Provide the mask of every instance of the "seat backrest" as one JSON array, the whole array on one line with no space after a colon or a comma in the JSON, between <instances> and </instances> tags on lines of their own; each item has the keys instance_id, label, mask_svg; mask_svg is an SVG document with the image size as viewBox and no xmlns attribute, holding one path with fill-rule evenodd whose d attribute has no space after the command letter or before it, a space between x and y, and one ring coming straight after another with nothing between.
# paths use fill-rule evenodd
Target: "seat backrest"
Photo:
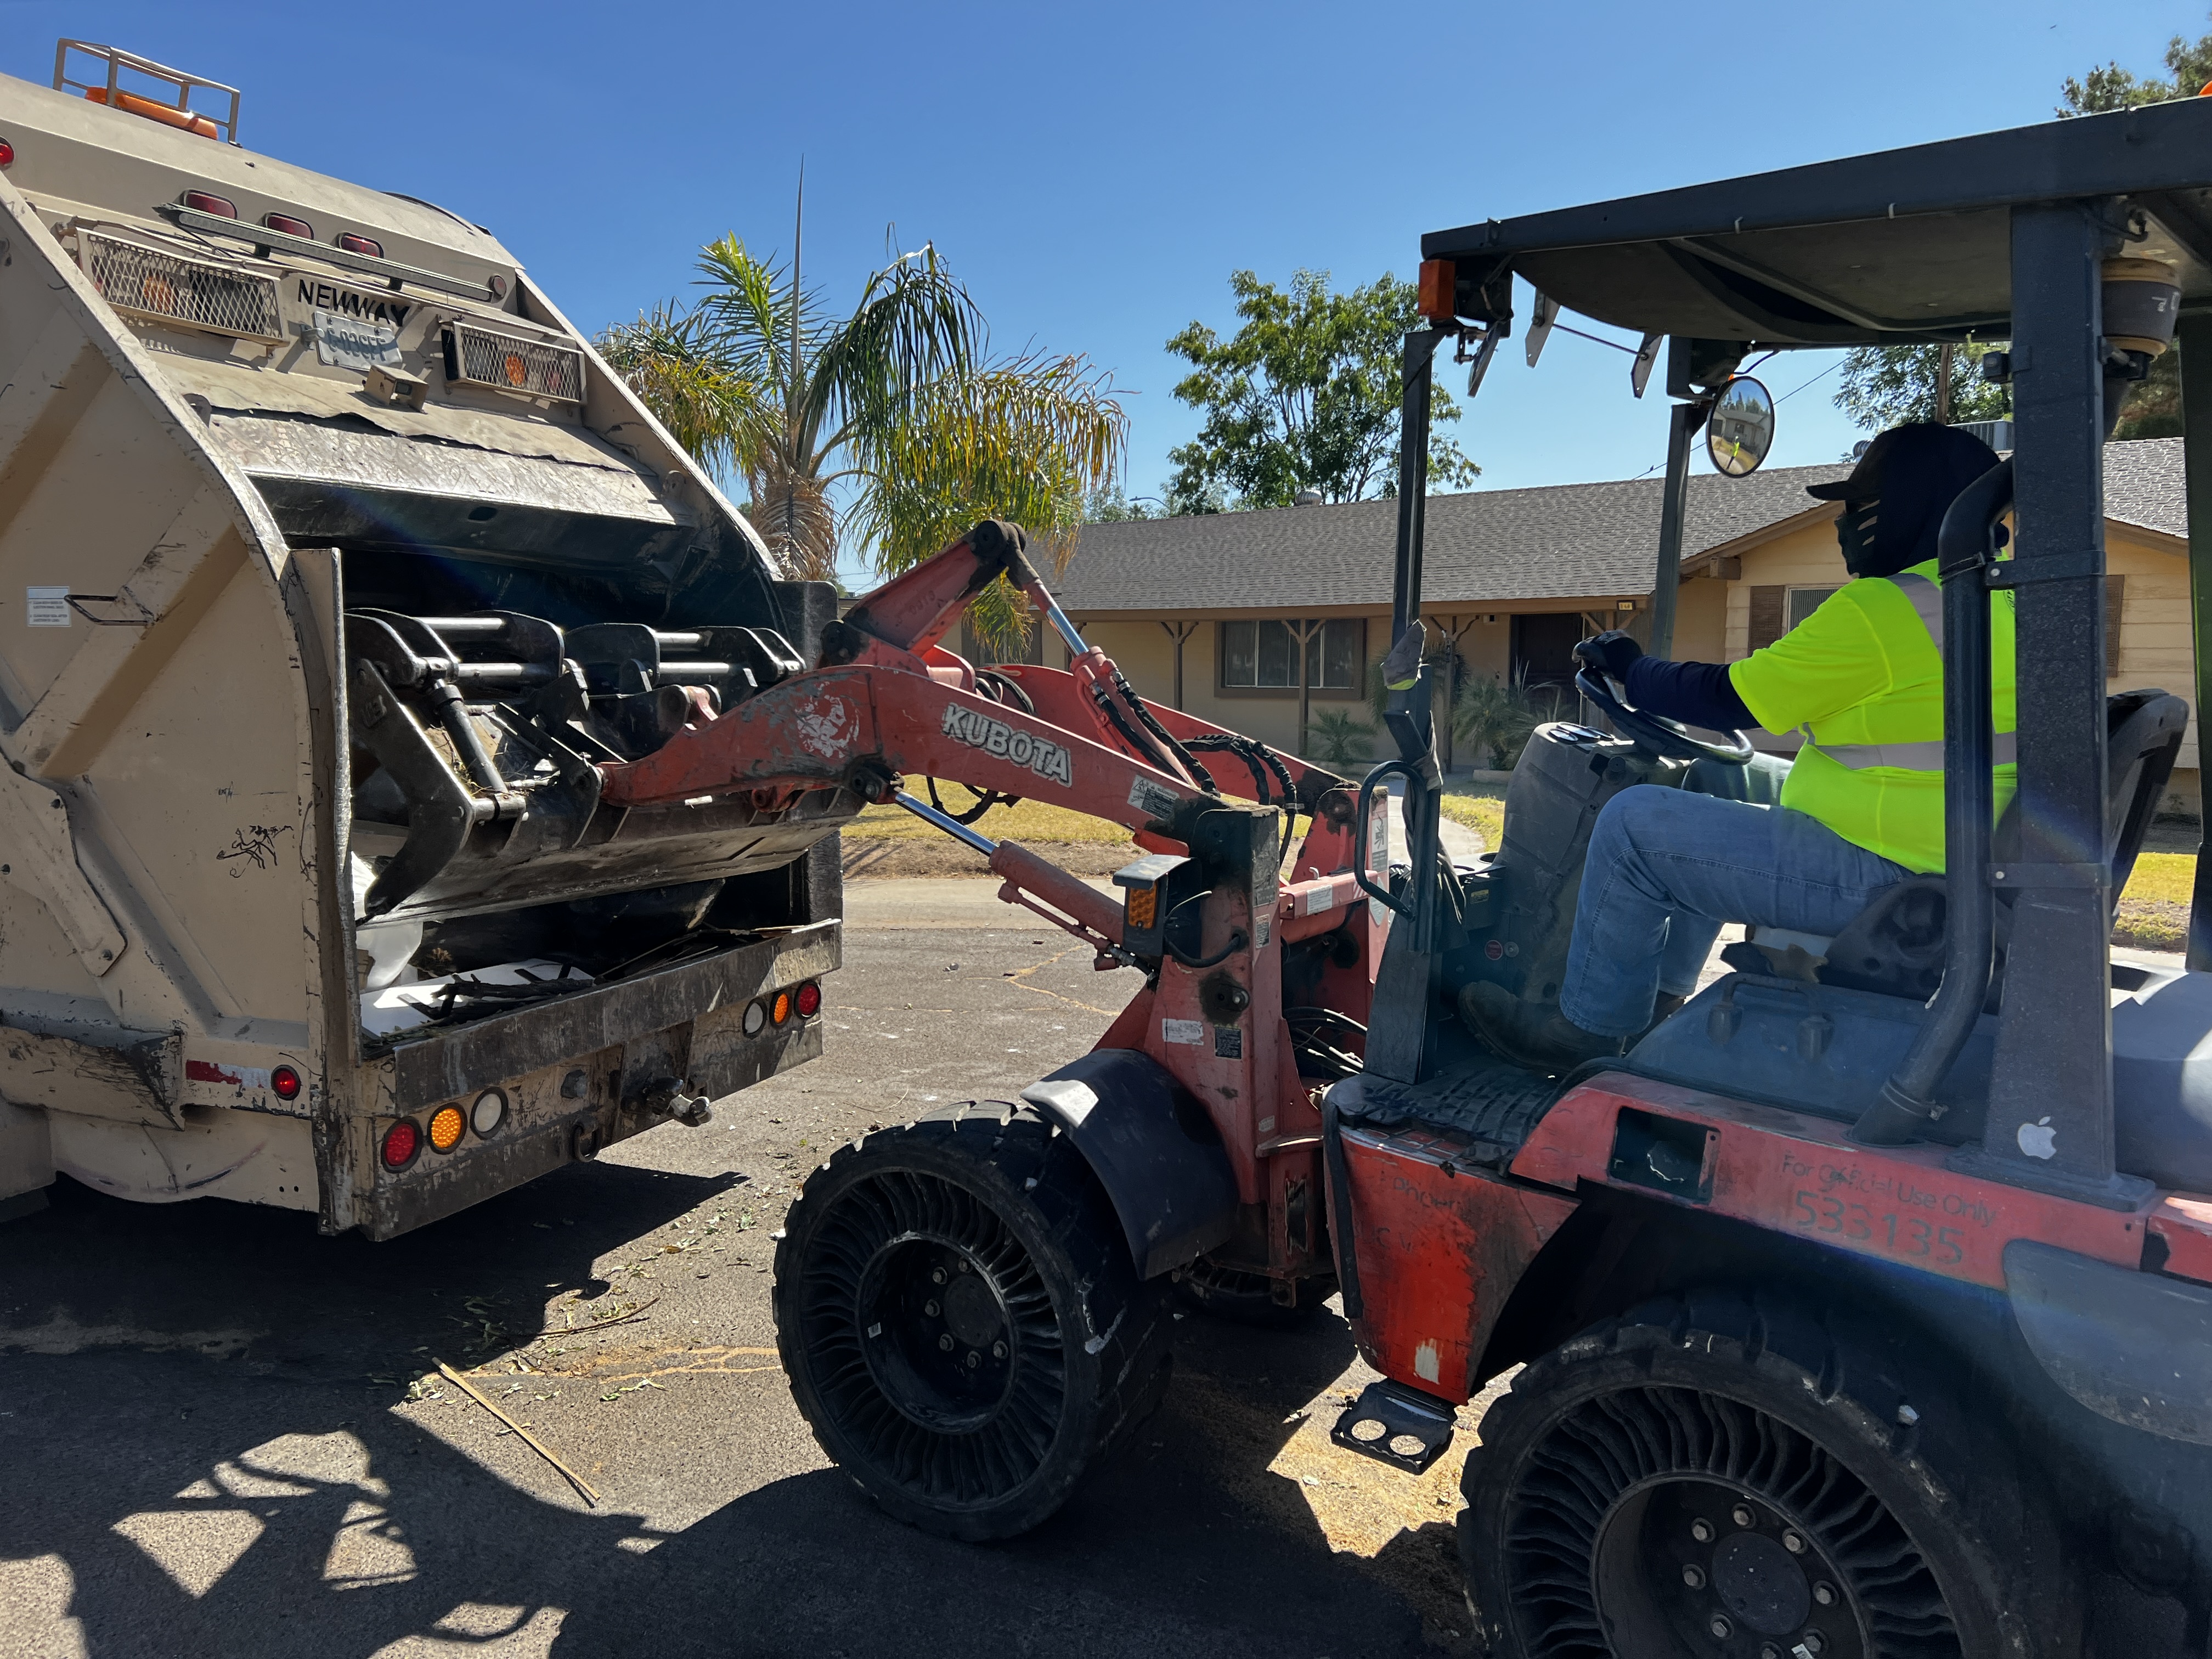
<instances>
[{"instance_id":1,"label":"seat backrest","mask_svg":"<svg viewBox=\"0 0 2212 1659\"><path fill-rule=\"evenodd\" d=\"M2170 778L2187 726L2189 709L2185 700L2155 689L2118 693L2107 698L2108 771L2104 844L2097 851L2112 872L2111 891L2115 911ZM1924 876L1886 890L1831 941L1818 977L1824 982L1925 1000L1939 983L1946 952L1944 878ZM1998 820L1993 838L1993 854L1998 869L2021 854L2021 809L2017 795ZM1996 921L1998 957L1992 984L2002 978L2014 890L2000 891Z\"/></svg>"}]
</instances>

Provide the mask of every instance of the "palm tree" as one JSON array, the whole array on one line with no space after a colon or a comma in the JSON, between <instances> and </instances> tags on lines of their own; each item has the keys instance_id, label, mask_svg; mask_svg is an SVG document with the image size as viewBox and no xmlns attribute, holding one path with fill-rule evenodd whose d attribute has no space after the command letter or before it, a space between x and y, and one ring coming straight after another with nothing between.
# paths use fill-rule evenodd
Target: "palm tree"
<instances>
[{"instance_id":1,"label":"palm tree","mask_svg":"<svg viewBox=\"0 0 2212 1659\"><path fill-rule=\"evenodd\" d=\"M896 257L868 279L853 311L840 319L800 278L803 195L788 267L764 261L732 233L704 247L697 265L708 294L687 312L671 303L607 331L599 343L606 358L702 464L748 485L747 515L791 575L834 580L842 529L830 491L842 483L850 493L842 530L866 544L881 573L916 563L987 515L1010 518L1030 527L1058 566L1065 564L1086 496L1115 480L1127 425L1109 378L1080 357L1033 352L993 361L981 313L931 246ZM1023 605L1004 586L978 605L978 630L1001 639L1024 631Z\"/></svg>"}]
</instances>

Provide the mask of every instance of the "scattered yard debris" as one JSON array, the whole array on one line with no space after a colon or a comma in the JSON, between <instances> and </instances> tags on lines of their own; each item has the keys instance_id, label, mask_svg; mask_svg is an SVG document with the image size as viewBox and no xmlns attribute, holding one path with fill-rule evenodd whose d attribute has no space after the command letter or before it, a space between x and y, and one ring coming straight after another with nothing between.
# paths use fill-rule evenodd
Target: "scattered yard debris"
<instances>
[{"instance_id":1,"label":"scattered yard debris","mask_svg":"<svg viewBox=\"0 0 2212 1659\"><path fill-rule=\"evenodd\" d=\"M598 1492L526 1429L441 1358L438 1363L438 1370L503 1423L568 1480L592 1507L598 1508L600 1499Z\"/></svg>"}]
</instances>

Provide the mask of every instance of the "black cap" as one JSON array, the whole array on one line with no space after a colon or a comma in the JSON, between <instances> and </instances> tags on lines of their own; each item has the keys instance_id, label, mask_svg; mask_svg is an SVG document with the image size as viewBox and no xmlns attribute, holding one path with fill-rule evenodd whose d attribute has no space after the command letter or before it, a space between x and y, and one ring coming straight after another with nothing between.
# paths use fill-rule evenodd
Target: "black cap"
<instances>
[{"instance_id":1,"label":"black cap","mask_svg":"<svg viewBox=\"0 0 2212 1659\"><path fill-rule=\"evenodd\" d=\"M1880 499L1886 470L1905 465L1936 472L1964 468L1972 477L1996 463L1996 453L1978 436L1960 428L1929 422L1911 422L1885 430L1873 440L1845 479L1808 487L1806 492L1815 499L1863 503Z\"/></svg>"}]
</instances>

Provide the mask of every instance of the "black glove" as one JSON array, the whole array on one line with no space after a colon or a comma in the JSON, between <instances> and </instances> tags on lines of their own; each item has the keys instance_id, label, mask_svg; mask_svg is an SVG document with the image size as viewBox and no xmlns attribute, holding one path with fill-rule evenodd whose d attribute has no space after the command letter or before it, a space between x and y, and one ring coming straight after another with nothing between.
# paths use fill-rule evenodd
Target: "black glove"
<instances>
[{"instance_id":1,"label":"black glove","mask_svg":"<svg viewBox=\"0 0 2212 1659\"><path fill-rule=\"evenodd\" d=\"M1630 665L1644 654L1643 648L1630 635L1621 630L1607 630L1576 646L1575 655L1618 682L1626 683Z\"/></svg>"}]
</instances>

